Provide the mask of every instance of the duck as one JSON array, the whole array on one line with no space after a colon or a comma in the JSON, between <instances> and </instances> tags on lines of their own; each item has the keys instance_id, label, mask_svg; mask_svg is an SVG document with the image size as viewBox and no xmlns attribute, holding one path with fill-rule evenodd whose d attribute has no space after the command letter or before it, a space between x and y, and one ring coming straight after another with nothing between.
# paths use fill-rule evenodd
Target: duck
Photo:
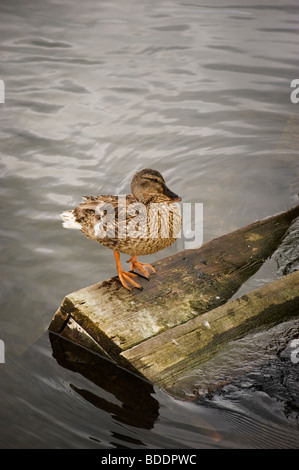
<instances>
[{"instance_id":1,"label":"duck","mask_svg":"<svg viewBox=\"0 0 299 470\"><path fill-rule=\"evenodd\" d=\"M169 189L161 173L155 169L146 168L135 173L131 181L131 193L124 196L109 195L93 196L84 196L82 201L78 206L71 210L64 211L61 215L64 227L70 229L78 229L87 237L113 250L119 280L124 288L130 291L133 287L143 289L134 279L139 275L149 279L149 273L156 273L155 269L151 264L139 262L138 257L155 253L172 245L178 237L182 224L182 220L179 202L181 198ZM130 271L125 271L122 267L120 261L120 252L129 255Z\"/></svg>"}]
</instances>

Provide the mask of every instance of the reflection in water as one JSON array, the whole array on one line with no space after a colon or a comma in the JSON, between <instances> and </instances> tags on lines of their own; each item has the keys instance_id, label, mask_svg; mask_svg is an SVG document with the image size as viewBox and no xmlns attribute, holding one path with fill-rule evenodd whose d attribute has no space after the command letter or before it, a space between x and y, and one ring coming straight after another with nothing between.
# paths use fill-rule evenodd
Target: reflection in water
<instances>
[{"instance_id":1,"label":"reflection in water","mask_svg":"<svg viewBox=\"0 0 299 470\"><path fill-rule=\"evenodd\" d=\"M115 398L121 402L121 405L113 403L89 390L79 388L71 384L71 388L82 397L96 407L112 414L118 421L142 428L151 429L159 415L159 403L152 395L154 392L152 385L148 382L121 368L112 362L68 340L50 332L49 336L53 352L53 356L61 366L75 372L79 373L98 386L102 389L112 394Z\"/></svg>"}]
</instances>

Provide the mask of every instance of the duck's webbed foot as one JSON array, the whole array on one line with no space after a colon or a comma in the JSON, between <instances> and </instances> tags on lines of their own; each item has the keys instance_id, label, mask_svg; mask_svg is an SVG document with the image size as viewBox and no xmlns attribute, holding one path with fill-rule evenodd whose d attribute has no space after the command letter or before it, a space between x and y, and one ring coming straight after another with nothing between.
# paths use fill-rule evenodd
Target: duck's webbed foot
<instances>
[{"instance_id":1,"label":"duck's webbed foot","mask_svg":"<svg viewBox=\"0 0 299 470\"><path fill-rule=\"evenodd\" d=\"M130 290L133 288L126 283L128 283L135 287L142 289L142 287L131 278L133 277L137 277L137 275L131 272L125 272L122 267L120 263L120 255L118 252L114 252L118 274L121 283L126 289Z\"/></svg>"},{"instance_id":2,"label":"duck's webbed foot","mask_svg":"<svg viewBox=\"0 0 299 470\"><path fill-rule=\"evenodd\" d=\"M132 256L127 262L127 263L131 262L131 263L130 267L131 271L138 270L136 271L140 270L143 276L144 275L148 280L149 277L149 273L145 268L146 265L153 273L156 273L156 271L153 266L149 265L151 264L143 263L139 262L137 256Z\"/></svg>"}]
</instances>

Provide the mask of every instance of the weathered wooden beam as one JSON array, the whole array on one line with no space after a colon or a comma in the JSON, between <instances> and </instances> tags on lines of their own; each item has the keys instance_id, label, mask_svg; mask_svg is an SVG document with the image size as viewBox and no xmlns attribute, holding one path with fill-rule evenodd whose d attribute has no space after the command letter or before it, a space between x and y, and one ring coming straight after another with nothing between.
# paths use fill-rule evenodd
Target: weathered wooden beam
<instances>
[{"instance_id":1,"label":"weathered wooden beam","mask_svg":"<svg viewBox=\"0 0 299 470\"><path fill-rule=\"evenodd\" d=\"M172 387L178 379L208 360L216 354L227 342L237 339L251 331L262 326L267 327L272 326L280 322L299 316L299 272L296 271L235 300L196 317L183 324L179 325L128 350L121 353L122 357L152 382L168 389Z\"/></svg>"},{"instance_id":2,"label":"weathered wooden beam","mask_svg":"<svg viewBox=\"0 0 299 470\"><path fill-rule=\"evenodd\" d=\"M154 263L157 273L152 275L150 281L141 278L137 281L143 286L143 290L134 289L129 292L124 289L116 277L67 295L56 313L50 326L50 330L72 340L132 369L148 378L146 371L140 371L128 351L142 343L144 349L149 340L192 320L225 303L237 291L244 281L257 271L264 261L276 250L294 218L299 216L299 206L290 210L254 223L204 244L201 248L183 251Z\"/></svg>"}]
</instances>

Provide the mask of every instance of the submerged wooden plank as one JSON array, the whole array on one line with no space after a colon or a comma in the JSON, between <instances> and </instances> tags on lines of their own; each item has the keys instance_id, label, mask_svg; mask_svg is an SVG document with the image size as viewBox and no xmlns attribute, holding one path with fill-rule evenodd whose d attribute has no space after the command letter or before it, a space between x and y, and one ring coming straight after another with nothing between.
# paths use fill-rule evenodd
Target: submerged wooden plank
<instances>
[{"instance_id":1,"label":"submerged wooden plank","mask_svg":"<svg viewBox=\"0 0 299 470\"><path fill-rule=\"evenodd\" d=\"M225 343L238 338L259 327L271 326L285 320L299 316L299 272L297 271L291 274L264 286L244 296L201 315L181 325L177 326L122 353L121 356L140 372L153 382L168 389L175 384L177 380L185 374L208 360L219 351Z\"/></svg>"},{"instance_id":2,"label":"submerged wooden plank","mask_svg":"<svg viewBox=\"0 0 299 470\"><path fill-rule=\"evenodd\" d=\"M257 271L264 261L268 257L276 250L294 218L299 215L299 206L285 212L254 223L204 244L201 248L183 251L154 263L157 273L152 275L150 281L141 278L137 281L143 286L143 290L134 289L130 292L124 289L116 277L67 295L48 329L89 348L96 349L111 359L139 372L137 362L132 366L133 361L128 351L144 342L145 349L147 341L192 320L225 303L237 291L244 281ZM143 369L142 375L147 376ZM184 354L188 355L187 348Z\"/></svg>"},{"instance_id":3,"label":"submerged wooden plank","mask_svg":"<svg viewBox=\"0 0 299 470\"><path fill-rule=\"evenodd\" d=\"M114 362L107 360L89 349L83 348L77 343L59 335L50 332L49 336L53 352L53 356L60 365L65 368L81 375L97 387L76 387L76 381L70 385L77 395L83 397L85 401L90 403L97 409L102 410L106 413L113 414L114 420L135 426L137 428L151 429L154 425L159 415L159 404L155 397L154 389L152 384L142 378L130 373L126 370L120 367ZM116 397L113 400L109 399L110 396ZM101 391L107 391L107 395Z\"/></svg>"}]
</instances>

